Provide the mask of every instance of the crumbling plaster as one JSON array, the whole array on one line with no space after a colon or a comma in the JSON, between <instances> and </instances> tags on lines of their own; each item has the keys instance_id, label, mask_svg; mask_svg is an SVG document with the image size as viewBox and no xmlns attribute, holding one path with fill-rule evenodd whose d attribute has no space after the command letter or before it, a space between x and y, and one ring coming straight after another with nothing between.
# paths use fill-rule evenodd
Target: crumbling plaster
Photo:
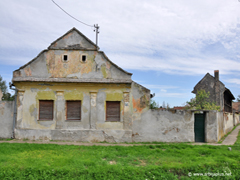
<instances>
[{"instance_id":1,"label":"crumbling plaster","mask_svg":"<svg viewBox=\"0 0 240 180\"><path fill-rule=\"evenodd\" d=\"M132 126L133 134L133 141L136 142L146 142L150 141L167 142L193 142L194 140L194 115L195 114L190 111L181 111L177 110L176 112L156 109L157 110L149 110L146 112L142 113L141 118L133 121L133 128Z\"/></svg>"},{"instance_id":2,"label":"crumbling plaster","mask_svg":"<svg viewBox=\"0 0 240 180\"><path fill-rule=\"evenodd\" d=\"M13 129L13 119L14 105L14 101L1 101L0 99L0 139L3 138L11 138L13 134L12 135Z\"/></svg>"},{"instance_id":3,"label":"crumbling plaster","mask_svg":"<svg viewBox=\"0 0 240 180\"><path fill-rule=\"evenodd\" d=\"M24 91L20 91L18 95L18 114L17 123L16 127L22 129L89 129L91 124L91 129L109 129L114 127L114 129L123 129L124 109L125 104L124 99L124 92L130 92L131 84L103 84L75 83L52 83L44 85L37 83L27 83L21 82L14 85L19 89L24 89ZM78 122L74 121L66 121L66 108L65 104L67 100L82 100L82 113L81 121ZM54 117L53 121L39 121L38 118L39 100L54 100ZM105 121L106 113L106 101L121 101L121 118L120 122L114 122L110 123ZM91 97L92 92L96 92L96 108L95 117L91 117L91 123L90 121L91 111L95 107L91 108ZM130 116L130 120L128 121L132 121Z\"/></svg>"}]
</instances>

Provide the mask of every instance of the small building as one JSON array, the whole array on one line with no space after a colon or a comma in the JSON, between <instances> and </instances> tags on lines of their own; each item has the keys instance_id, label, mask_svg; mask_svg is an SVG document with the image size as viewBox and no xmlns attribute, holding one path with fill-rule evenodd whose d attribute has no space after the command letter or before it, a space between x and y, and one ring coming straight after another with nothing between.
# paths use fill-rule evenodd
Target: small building
<instances>
[{"instance_id":1,"label":"small building","mask_svg":"<svg viewBox=\"0 0 240 180\"><path fill-rule=\"evenodd\" d=\"M205 91L210 93L209 100L211 102L217 103L215 104L218 106L220 106L220 110L226 112L232 112L232 100L236 99L235 98L229 89L225 87L225 86L219 79L219 72L220 71L216 70L214 72L214 77L208 73L196 84L192 92L192 93L197 94L198 91L204 89Z\"/></svg>"},{"instance_id":2,"label":"small building","mask_svg":"<svg viewBox=\"0 0 240 180\"><path fill-rule=\"evenodd\" d=\"M150 90L138 84L131 79L132 74L115 65L103 52L98 50L100 48L75 28L73 28L65 34L52 43L47 49L42 51L37 57L13 72L13 77L12 82L17 90L17 113L15 131L15 138L59 140L94 141L111 141L115 142L126 141L132 141L132 128L133 120L139 119L142 113L149 109L150 95Z\"/></svg>"},{"instance_id":3,"label":"small building","mask_svg":"<svg viewBox=\"0 0 240 180\"><path fill-rule=\"evenodd\" d=\"M233 112L238 113L240 113L240 102L232 102L233 110Z\"/></svg>"}]
</instances>

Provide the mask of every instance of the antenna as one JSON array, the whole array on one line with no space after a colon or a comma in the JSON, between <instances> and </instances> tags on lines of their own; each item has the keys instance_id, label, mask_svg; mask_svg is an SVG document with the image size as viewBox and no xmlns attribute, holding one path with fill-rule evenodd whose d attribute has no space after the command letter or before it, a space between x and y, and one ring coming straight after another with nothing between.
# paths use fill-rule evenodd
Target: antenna
<instances>
[{"instance_id":1,"label":"antenna","mask_svg":"<svg viewBox=\"0 0 240 180\"><path fill-rule=\"evenodd\" d=\"M96 26L94 23L94 29L95 27L94 32L96 32L96 45L98 45L98 40L99 28L100 28L97 23Z\"/></svg>"}]
</instances>

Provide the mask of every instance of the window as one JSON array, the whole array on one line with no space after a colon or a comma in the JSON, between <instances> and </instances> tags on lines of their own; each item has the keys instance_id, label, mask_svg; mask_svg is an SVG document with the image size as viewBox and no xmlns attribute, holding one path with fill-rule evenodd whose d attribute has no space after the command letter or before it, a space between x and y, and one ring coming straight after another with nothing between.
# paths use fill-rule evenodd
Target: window
<instances>
[{"instance_id":1,"label":"window","mask_svg":"<svg viewBox=\"0 0 240 180\"><path fill-rule=\"evenodd\" d=\"M87 58L87 56L86 55L82 55L81 58L81 59L82 62L86 62Z\"/></svg>"},{"instance_id":2,"label":"window","mask_svg":"<svg viewBox=\"0 0 240 180\"><path fill-rule=\"evenodd\" d=\"M67 110L67 120L81 120L81 101L68 101L66 102Z\"/></svg>"},{"instance_id":3,"label":"window","mask_svg":"<svg viewBox=\"0 0 240 180\"><path fill-rule=\"evenodd\" d=\"M53 100L39 100L39 120L53 120Z\"/></svg>"},{"instance_id":4,"label":"window","mask_svg":"<svg viewBox=\"0 0 240 180\"><path fill-rule=\"evenodd\" d=\"M63 60L64 62L68 61L68 55L63 55Z\"/></svg>"},{"instance_id":5,"label":"window","mask_svg":"<svg viewBox=\"0 0 240 180\"><path fill-rule=\"evenodd\" d=\"M120 101L107 101L106 104L106 121L120 121Z\"/></svg>"}]
</instances>

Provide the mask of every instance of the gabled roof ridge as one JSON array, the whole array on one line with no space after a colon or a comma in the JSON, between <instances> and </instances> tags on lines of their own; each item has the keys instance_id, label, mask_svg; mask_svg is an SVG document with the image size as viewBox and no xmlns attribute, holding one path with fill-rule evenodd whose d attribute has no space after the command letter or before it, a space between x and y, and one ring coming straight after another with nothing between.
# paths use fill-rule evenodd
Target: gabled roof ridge
<instances>
[{"instance_id":1,"label":"gabled roof ridge","mask_svg":"<svg viewBox=\"0 0 240 180\"><path fill-rule=\"evenodd\" d=\"M201 84L201 83L205 77L209 76L210 77L214 79L215 81L215 77L213 76L209 73L207 73L194 87L192 93L196 93L195 89L196 89L199 84ZM225 84L223 83L219 80L219 81L225 88Z\"/></svg>"},{"instance_id":2,"label":"gabled roof ridge","mask_svg":"<svg viewBox=\"0 0 240 180\"><path fill-rule=\"evenodd\" d=\"M151 90L142 85L134 81L131 82L133 82L139 86L141 86L141 87L146 89L150 91Z\"/></svg>"},{"instance_id":3,"label":"gabled roof ridge","mask_svg":"<svg viewBox=\"0 0 240 180\"><path fill-rule=\"evenodd\" d=\"M225 90L224 93L226 91L231 95L233 100L235 100L235 98L231 91L227 88L225 86Z\"/></svg>"},{"instance_id":4,"label":"gabled roof ridge","mask_svg":"<svg viewBox=\"0 0 240 180\"><path fill-rule=\"evenodd\" d=\"M120 67L111 61L106 55L103 51L98 51L98 52L103 54L103 55L106 59L120 70L128 74L128 75L132 75L132 73L130 73L124 70Z\"/></svg>"},{"instance_id":5,"label":"gabled roof ridge","mask_svg":"<svg viewBox=\"0 0 240 180\"><path fill-rule=\"evenodd\" d=\"M215 78L211 75L209 74L211 73L207 73L194 87L192 93L196 93L195 90L196 87L200 84L201 84L201 83L205 77L209 76L210 77Z\"/></svg>"},{"instance_id":6,"label":"gabled roof ridge","mask_svg":"<svg viewBox=\"0 0 240 180\"><path fill-rule=\"evenodd\" d=\"M24 68L30 64L34 61L45 52L49 51L46 49L43 50L34 58L33 59L22 66L18 68L19 69L12 71L14 72Z\"/></svg>"},{"instance_id":7,"label":"gabled roof ridge","mask_svg":"<svg viewBox=\"0 0 240 180\"><path fill-rule=\"evenodd\" d=\"M59 38L52 42L48 48L48 49L52 49L50 47L59 40L63 38L65 36L73 31L75 31L85 38L89 43L96 47L97 50L101 49L93 42L82 33L77 29L74 27L71 29L63 35L59 37Z\"/></svg>"}]
</instances>

